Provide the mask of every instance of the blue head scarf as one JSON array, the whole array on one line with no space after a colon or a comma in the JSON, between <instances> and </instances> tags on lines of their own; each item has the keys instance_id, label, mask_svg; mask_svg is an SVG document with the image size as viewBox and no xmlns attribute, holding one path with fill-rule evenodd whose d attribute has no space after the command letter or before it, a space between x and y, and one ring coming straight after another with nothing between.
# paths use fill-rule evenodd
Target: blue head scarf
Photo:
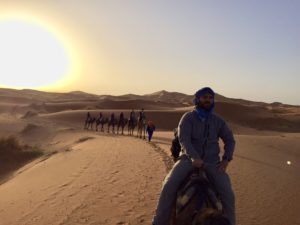
<instances>
[{"instance_id":1,"label":"blue head scarf","mask_svg":"<svg viewBox=\"0 0 300 225\"><path fill-rule=\"evenodd\" d=\"M208 110L204 110L204 109L198 106L199 100L197 99L201 96L203 96L207 93L211 94L213 97L214 99L215 94L213 90L212 89L208 87L205 87L199 90L195 93L195 97L193 101L193 102L196 106L196 109L195 107L198 116L201 120L205 119L213 112L214 106L214 101Z\"/></svg>"}]
</instances>

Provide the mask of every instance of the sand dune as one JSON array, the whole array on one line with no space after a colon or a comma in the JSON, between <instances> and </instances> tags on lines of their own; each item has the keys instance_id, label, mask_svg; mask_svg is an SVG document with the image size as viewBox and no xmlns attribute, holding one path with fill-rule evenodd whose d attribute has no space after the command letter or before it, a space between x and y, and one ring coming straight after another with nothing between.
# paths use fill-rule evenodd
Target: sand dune
<instances>
[{"instance_id":1,"label":"sand dune","mask_svg":"<svg viewBox=\"0 0 300 225\"><path fill-rule=\"evenodd\" d=\"M119 224L149 224L156 202L161 182L165 173L164 165L160 163L160 155L144 142L133 138L121 137L100 136L91 134L94 139L73 145L70 151L54 155L47 160L34 162L25 170L18 174L11 180L0 186L0 195L1 203L0 208L1 224Z\"/></svg>"},{"instance_id":2,"label":"sand dune","mask_svg":"<svg viewBox=\"0 0 300 225\"><path fill-rule=\"evenodd\" d=\"M295 113L292 115L291 113L288 117L283 114L282 115L282 111L274 111L272 107L271 109L263 106L247 106L239 104L227 103L222 102L218 102L216 105L216 112L221 115L229 122L241 125L241 126L254 128L260 130L267 130L289 132L300 132L300 117ZM300 111L297 107L290 109L286 106L286 111L293 112L293 110Z\"/></svg>"},{"instance_id":3,"label":"sand dune","mask_svg":"<svg viewBox=\"0 0 300 225\"><path fill-rule=\"evenodd\" d=\"M3 100L0 106L0 113L10 113L19 114L26 117L28 113L48 114L62 112L61 117L72 111L90 110L96 112L102 111L109 112L123 110L139 109L143 108L147 110L151 119L157 121L160 129L167 130L171 130L176 126L181 115L192 108L192 96L176 92L159 91L151 94L141 95L137 95L131 94L119 96L103 95L94 95L78 91L66 93L51 93L29 90L0 89L0 99ZM239 99L228 98L218 94L216 96L216 112L223 117L234 126L240 126L253 129L286 132L300 132L300 107L275 102L270 104L261 102L257 102ZM161 111L169 111L161 114ZM66 117L66 121L71 120ZM57 113L54 117L58 118Z\"/></svg>"},{"instance_id":4,"label":"sand dune","mask_svg":"<svg viewBox=\"0 0 300 225\"><path fill-rule=\"evenodd\" d=\"M232 125L234 132L240 133L252 131L257 132L257 130L265 132L266 131L298 132L300 132L300 121L296 117L292 117L285 118L284 116L280 117L272 114L265 110L253 109L253 114L248 108L238 105L236 111L232 111L232 108L220 105L216 107L216 112ZM125 113L125 117L128 118L131 110L109 109L104 110L73 110L54 113L49 113L40 115L41 117L49 119L79 126L83 126L87 111L89 111L94 117L98 117L99 113L102 112L108 118L113 111L118 118L121 111ZM171 130L177 127L179 120L184 113L191 110L191 108L183 108L185 109L162 110L145 110L147 119L154 121L158 130Z\"/></svg>"}]
</instances>

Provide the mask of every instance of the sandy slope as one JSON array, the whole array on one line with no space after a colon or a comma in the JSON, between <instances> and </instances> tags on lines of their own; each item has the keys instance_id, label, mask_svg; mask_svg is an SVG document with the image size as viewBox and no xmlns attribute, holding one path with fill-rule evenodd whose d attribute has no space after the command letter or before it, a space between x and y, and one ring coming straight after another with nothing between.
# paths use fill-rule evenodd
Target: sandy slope
<instances>
[{"instance_id":1,"label":"sandy slope","mask_svg":"<svg viewBox=\"0 0 300 225\"><path fill-rule=\"evenodd\" d=\"M48 159L38 163L32 163L30 167L19 174L9 181L0 186L0 216L2 225L9 224L128 224L149 224L156 202L162 180L166 171L164 166L161 162L161 156L149 145L138 139L126 137L112 137L105 135L97 135L89 134L93 139L73 145L70 151L61 152L56 154Z\"/></svg>"},{"instance_id":2,"label":"sandy slope","mask_svg":"<svg viewBox=\"0 0 300 225\"><path fill-rule=\"evenodd\" d=\"M109 225L120 224L149 224L155 207L162 180L166 173L166 164L169 165L169 160L164 157L168 152L172 132L156 132L152 145L132 137L103 134L97 134L93 132L82 132L67 130L54 137L53 144L62 149L62 143L68 144L68 147L44 161L37 160L21 170L9 181L0 186L0 212L1 224L105 224ZM299 193L300 179L300 138L300 134L291 134L271 133L262 135L236 135L237 145L234 161L230 164L229 171L236 196L238 225L279 225L286 224L299 225L300 197ZM291 166L287 165L286 161L292 161Z\"/></svg>"}]
</instances>

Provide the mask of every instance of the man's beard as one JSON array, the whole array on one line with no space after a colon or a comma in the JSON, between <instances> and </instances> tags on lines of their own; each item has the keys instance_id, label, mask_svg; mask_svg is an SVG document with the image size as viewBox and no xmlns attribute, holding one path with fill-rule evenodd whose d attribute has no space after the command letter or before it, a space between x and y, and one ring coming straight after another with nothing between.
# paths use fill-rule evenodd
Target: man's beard
<instances>
[{"instance_id":1,"label":"man's beard","mask_svg":"<svg viewBox=\"0 0 300 225\"><path fill-rule=\"evenodd\" d=\"M205 103L201 104L202 103L198 104L198 108L199 107L206 111L210 111L208 110L210 109L212 104L210 103Z\"/></svg>"}]
</instances>

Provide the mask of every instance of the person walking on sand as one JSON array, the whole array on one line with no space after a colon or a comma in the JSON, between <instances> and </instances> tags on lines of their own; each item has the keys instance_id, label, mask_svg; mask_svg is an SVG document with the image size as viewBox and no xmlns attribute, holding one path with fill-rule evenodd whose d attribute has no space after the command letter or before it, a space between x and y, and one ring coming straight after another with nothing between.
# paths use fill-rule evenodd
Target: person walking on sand
<instances>
[{"instance_id":1,"label":"person walking on sand","mask_svg":"<svg viewBox=\"0 0 300 225\"><path fill-rule=\"evenodd\" d=\"M226 171L229 163L233 158L233 154L235 146L235 140L232 131L224 120L218 115L213 112L214 106L214 99L215 93L211 88L205 87L196 92L193 100L195 107L192 111L185 113L181 118L178 127L178 136L182 150L180 154L179 159L165 178L162 187L155 214L152 221L152 225L169 225L172 207L175 199L177 191L180 185L191 172L196 168L201 168L205 162L205 171L209 180L214 186L220 197L223 207L223 213L229 220L231 225L235 225L235 195L232 189L230 178ZM220 159L219 152L220 154L219 139L220 137L224 143L224 153Z\"/></svg>"},{"instance_id":2,"label":"person walking on sand","mask_svg":"<svg viewBox=\"0 0 300 225\"><path fill-rule=\"evenodd\" d=\"M150 142L152 138L153 134L155 130L155 126L153 122L154 121L148 121L148 122L147 126L146 131L148 135L148 141Z\"/></svg>"}]
</instances>

